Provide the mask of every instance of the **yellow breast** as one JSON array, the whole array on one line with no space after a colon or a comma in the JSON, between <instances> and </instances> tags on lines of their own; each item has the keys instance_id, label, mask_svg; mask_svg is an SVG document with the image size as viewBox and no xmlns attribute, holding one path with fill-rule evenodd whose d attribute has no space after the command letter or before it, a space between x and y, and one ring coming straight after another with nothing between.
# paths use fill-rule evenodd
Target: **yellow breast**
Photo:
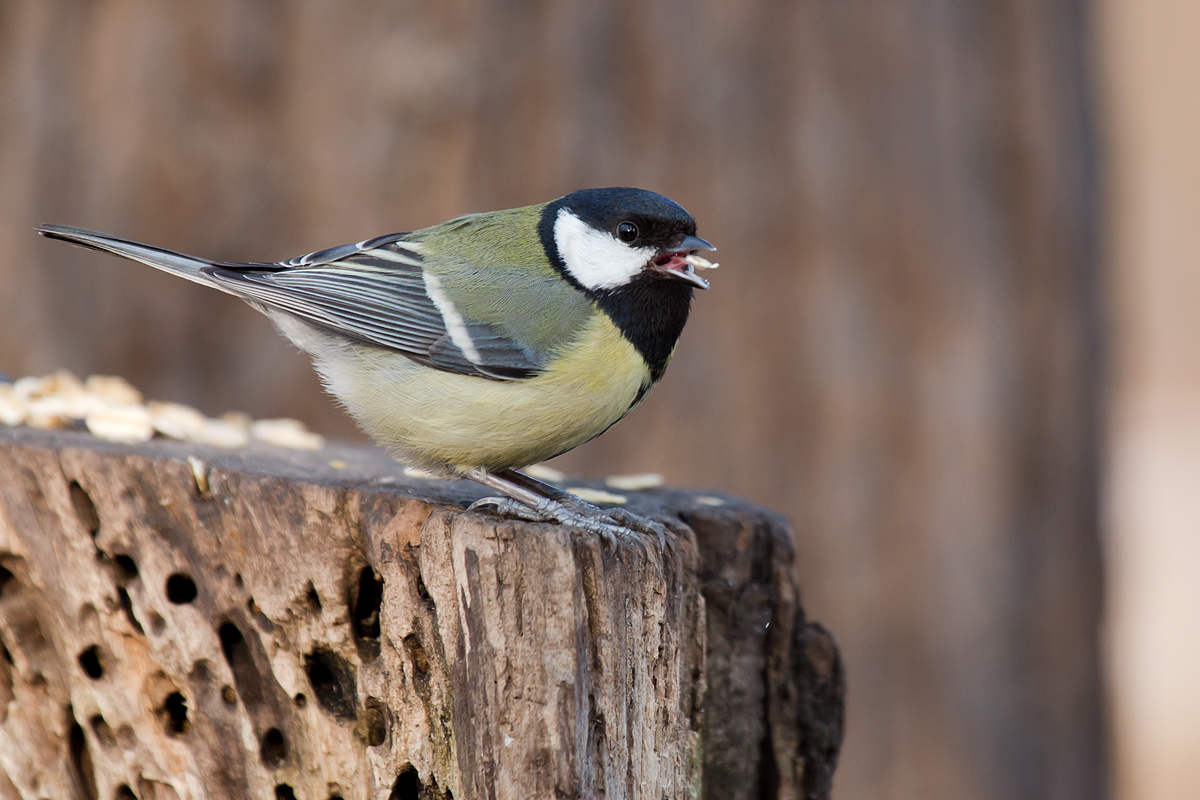
<instances>
[{"instance_id":1,"label":"yellow breast","mask_svg":"<svg viewBox=\"0 0 1200 800\"><path fill-rule=\"evenodd\" d=\"M335 359L317 359L317 366L329 390L341 400L366 432L408 464L429 467L464 466L495 470L543 461L591 439L622 418L652 381L645 362L605 315L597 315L587 323L576 340L548 363L546 370L531 380L496 381L426 368L399 354L378 348L357 347Z\"/></svg>"}]
</instances>

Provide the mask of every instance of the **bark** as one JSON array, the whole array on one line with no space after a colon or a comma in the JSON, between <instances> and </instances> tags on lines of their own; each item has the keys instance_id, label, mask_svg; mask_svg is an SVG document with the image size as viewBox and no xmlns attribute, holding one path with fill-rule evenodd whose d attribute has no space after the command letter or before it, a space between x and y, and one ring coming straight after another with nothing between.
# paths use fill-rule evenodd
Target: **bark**
<instances>
[{"instance_id":1,"label":"bark","mask_svg":"<svg viewBox=\"0 0 1200 800\"><path fill-rule=\"evenodd\" d=\"M374 449L329 447L310 454L259 446L230 452L159 440L135 447L105 443L79 432L0 429L0 798L497 798L827 797L840 739L843 687L837 647L821 627L806 622L793 575L794 549L783 519L740 501L665 489L630 493L630 509L671 519L672 533L662 542L608 546L594 537L556 526L510 521L462 510L479 492L475 485L401 479L396 465Z\"/></svg>"}]
</instances>

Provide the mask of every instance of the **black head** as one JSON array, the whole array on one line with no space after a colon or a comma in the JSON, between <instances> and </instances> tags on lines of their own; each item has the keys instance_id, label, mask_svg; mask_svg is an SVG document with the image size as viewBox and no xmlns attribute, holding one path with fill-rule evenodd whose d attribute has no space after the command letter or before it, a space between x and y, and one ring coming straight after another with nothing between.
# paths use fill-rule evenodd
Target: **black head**
<instances>
[{"instance_id":1,"label":"black head","mask_svg":"<svg viewBox=\"0 0 1200 800\"><path fill-rule=\"evenodd\" d=\"M632 187L578 190L546 205L539 223L540 238L550 260L567 281L593 298L649 363L654 381L661 376L687 319L694 288L707 288L709 284L697 275L689 256L701 249L713 249L709 243L696 237L696 220L677 203L661 195Z\"/></svg>"},{"instance_id":2,"label":"black head","mask_svg":"<svg viewBox=\"0 0 1200 800\"><path fill-rule=\"evenodd\" d=\"M696 221L682 206L667 197L644 190L632 188L582 189L561 198L562 207L567 209L596 230L606 232L630 247L669 250L681 244L685 237L694 236L696 232Z\"/></svg>"},{"instance_id":3,"label":"black head","mask_svg":"<svg viewBox=\"0 0 1200 800\"><path fill-rule=\"evenodd\" d=\"M696 236L695 219L677 203L659 194L635 188L580 189L545 206L539 225L539 233L550 259L569 282L588 293L602 292L625 286L647 270L656 273L654 277L683 281L699 288L708 288L683 257L699 249L712 249L711 245Z\"/></svg>"}]
</instances>

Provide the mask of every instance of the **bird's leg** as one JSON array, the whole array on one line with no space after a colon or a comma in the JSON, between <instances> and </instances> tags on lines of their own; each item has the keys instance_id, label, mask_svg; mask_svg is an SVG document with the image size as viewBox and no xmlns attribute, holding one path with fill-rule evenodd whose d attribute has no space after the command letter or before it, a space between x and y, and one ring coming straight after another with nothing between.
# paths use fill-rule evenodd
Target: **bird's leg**
<instances>
[{"instance_id":1,"label":"bird's leg","mask_svg":"<svg viewBox=\"0 0 1200 800\"><path fill-rule=\"evenodd\" d=\"M581 514L590 515L600 515L620 527L656 537L662 542L665 538L665 529L661 524L651 519L633 514L621 508L602 509L556 486L534 478L515 469L507 469L496 473L505 479L547 498L554 500Z\"/></svg>"},{"instance_id":2,"label":"bird's leg","mask_svg":"<svg viewBox=\"0 0 1200 800\"><path fill-rule=\"evenodd\" d=\"M580 508L569 507L556 499L544 496L530 488L512 480L502 473L493 473L481 468L472 468L461 471L461 475L504 494L506 498L484 498L472 504L469 509L485 506L493 506L505 513L513 508L511 500L524 507L521 512L530 511L540 519L553 521L599 535L612 545L617 539L631 539L636 542L631 530L615 523L600 510L592 507L596 513L588 513ZM527 513L518 513L522 518L529 518Z\"/></svg>"}]
</instances>

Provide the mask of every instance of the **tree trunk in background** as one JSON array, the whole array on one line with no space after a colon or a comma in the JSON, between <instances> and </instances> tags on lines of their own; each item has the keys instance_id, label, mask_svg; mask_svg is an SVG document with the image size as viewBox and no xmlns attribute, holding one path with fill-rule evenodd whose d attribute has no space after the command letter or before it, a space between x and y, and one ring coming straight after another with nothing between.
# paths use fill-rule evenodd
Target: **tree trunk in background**
<instances>
[{"instance_id":1,"label":"tree trunk in background","mask_svg":"<svg viewBox=\"0 0 1200 800\"><path fill-rule=\"evenodd\" d=\"M662 470L673 484L720 486L789 513L795 525L807 608L838 635L849 669L848 729L836 794L843 798L1093 798L1105 795L1097 637L1101 585L1096 522L1098 279L1092 241L1097 220L1081 5L1078 0L742 2L310 2L306 3L11 0L0 7L0 246L0 368L16 374L68 369L125 374L152 396L186 400L213 414L238 406L258 416L297 415L330 434L351 431L299 356L238 302L135 265L36 240L29 227L43 220L79 224L216 258L275 259L470 212L544 200L585 185L641 185L682 201L721 253L712 291L698 295L693 319L663 384L624 424L561 460L560 467L595 473Z\"/></svg>"}]
</instances>

